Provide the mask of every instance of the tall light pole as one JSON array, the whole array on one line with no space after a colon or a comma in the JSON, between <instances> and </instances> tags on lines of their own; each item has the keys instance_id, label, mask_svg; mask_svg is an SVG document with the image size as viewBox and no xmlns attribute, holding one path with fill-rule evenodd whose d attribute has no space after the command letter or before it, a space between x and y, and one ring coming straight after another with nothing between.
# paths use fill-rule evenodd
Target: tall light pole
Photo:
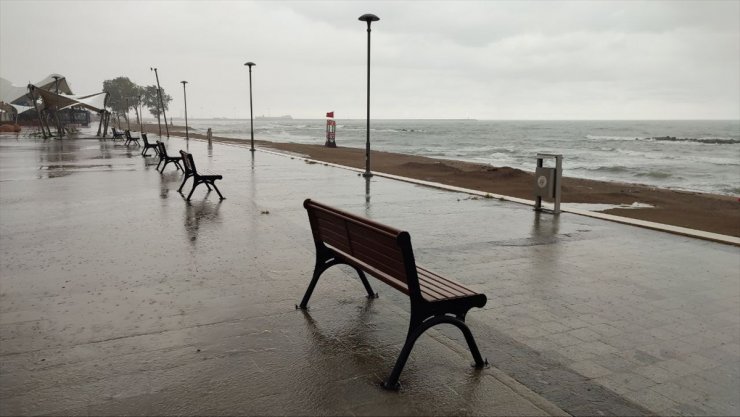
<instances>
[{"instance_id":1,"label":"tall light pole","mask_svg":"<svg viewBox=\"0 0 740 417\"><path fill-rule=\"evenodd\" d=\"M143 135L143 115L141 107L141 96L140 94L137 98L137 110L138 108L137 116L140 126L140 131Z\"/></svg>"},{"instance_id":2,"label":"tall light pole","mask_svg":"<svg viewBox=\"0 0 740 417\"><path fill-rule=\"evenodd\" d=\"M187 106L186 89L185 87L188 82L186 81L180 81L183 85L183 89L184 97L185 108L186 136L186 140L189 140L188 127L187 110Z\"/></svg>"},{"instance_id":3,"label":"tall light pole","mask_svg":"<svg viewBox=\"0 0 740 417\"><path fill-rule=\"evenodd\" d=\"M372 176L370 169L370 68L371 32L371 23L374 21L380 21L379 17L373 14L365 14L360 16L358 20L367 22L367 100L367 113L366 120L367 118L366 133L366 170L363 176L367 178Z\"/></svg>"},{"instance_id":4,"label":"tall light pole","mask_svg":"<svg viewBox=\"0 0 740 417\"><path fill-rule=\"evenodd\" d=\"M55 105L54 108L54 117L56 121L57 124L58 134L60 138L63 137L63 129L57 113L58 109ZM59 80L61 77L57 75L52 76L52 77L55 81L55 89L57 96L59 93Z\"/></svg>"},{"instance_id":5,"label":"tall light pole","mask_svg":"<svg viewBox=\"0 0 740 417\"><path fill-rule=\"evenodd\" d=\"M126 108L125 117L127 124L127 128L130 132L130 124L128 114L129 116L129 106L130 106L128 97L125 98L126 104Z\"/></svg>"},{"instance_id":6,"label":"tall light pole","mask_svg":"<svg viewBox=\"0 0 740 417\"><path fill-rule=\"evenodd\" d=\"M162 134L161 127L161 119L159 115L161 112L159 104L159 100L157 100L157 110L158 108L157 117L159 133L159 137L161 138L161 132ZM159 91L159 87L157 87L158 99L160 96ZM150 67L150 71L154 71L155 69ZM158 81L158 77L157 80L157 85L159 85ZM155 74L156 76L156 71Z\"/></svg>"},{"instance_id":7,"label":"tall light pole","mask_svg":"<svg viewBox=\"0 0 740 417\"><path fill-rule=\"evenodd\" d=\"M252 94L252 79L251 75L252 71L252 67L256 65L255 63L251 62L246 62L244 65L249 67L249 76L250 98L250 132L251 140L250 151L253 152L255 151L254 144L254 140L253 117Z\"/></svg>"},{"instance_id":8,"label":"tall light pole","mask_svg":"<svg viewBox=\"0 0 740 417\"><path fill-rule=\"evenodd\" d=\"M150 70L152 70L155 72L156 82L157 80L158 95L160 104L160 108L164 119L167 137L168 139L169 137L169 133L166 116L165 107L163 101L160 84L159 83L157 68L151 68L150 66ZM161 123L160 125L160 138L161 136Z\"/></svg>"}]
</instances>

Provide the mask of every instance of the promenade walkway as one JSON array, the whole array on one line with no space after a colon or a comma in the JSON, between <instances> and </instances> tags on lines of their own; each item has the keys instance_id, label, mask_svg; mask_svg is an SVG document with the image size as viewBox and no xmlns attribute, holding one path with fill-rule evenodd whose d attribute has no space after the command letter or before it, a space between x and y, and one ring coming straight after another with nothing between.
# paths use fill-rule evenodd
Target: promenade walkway
<instances>
[{"instance_id":1,"label":"promenade walkway","mask_svg":"<svg viewBox=\"0 0 740 417\"><path fill-rule=\"evenodd\" d=\"M0 414L141 414L460 415L626 415L669 414L702 415L740 414L740 253L738 248L564 213L559 216L539 214L522 205L373 177L369 182L351 171L258 150L254 155L245 148L176 139L164 140L172 154L183 148L193 153L198 165L225 175L219 185L225 200L199 186L189 204L177 191L182 175L170 167L161 175L155 170L156 158L142 158L135 149L96 139L46 140L0 135ZM301 203L307 196L409 231L419 263L489 295L486 309L472 310L467 320L492 368L480 372L468 367L469 356L459 331L442 327L419 340L401 377L401 393L384 392L378 385L392 367L406 333L408 300L377 283L380 298L369 301L351 271L333 268L320 281L307 313L293 309L307 286L315 259L309 225Z\"/></svg>"}]
</instances>

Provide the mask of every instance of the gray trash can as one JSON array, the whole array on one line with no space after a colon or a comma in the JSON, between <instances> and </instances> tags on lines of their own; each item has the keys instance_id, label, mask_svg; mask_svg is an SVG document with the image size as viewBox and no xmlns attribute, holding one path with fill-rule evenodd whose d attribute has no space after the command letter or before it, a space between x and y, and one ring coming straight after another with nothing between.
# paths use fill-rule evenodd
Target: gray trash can
<instances>
[{"instance_id":1,"label":"gray trash can","mask_svg":"<svg viewBox=\"0 0 740 417\"><path fill-rule=\"evenodd\" d=\"M540 211L551 211L542 208L542 197L552 199L554 206L552 212L556 214L560 212L562 172L562 155L552 154L537 154L537 166L535 170L535 181L534 185L535 205L535 210ZM555 159L555 167L544 167L544 159Z\"/></svg>"}]
</instances>

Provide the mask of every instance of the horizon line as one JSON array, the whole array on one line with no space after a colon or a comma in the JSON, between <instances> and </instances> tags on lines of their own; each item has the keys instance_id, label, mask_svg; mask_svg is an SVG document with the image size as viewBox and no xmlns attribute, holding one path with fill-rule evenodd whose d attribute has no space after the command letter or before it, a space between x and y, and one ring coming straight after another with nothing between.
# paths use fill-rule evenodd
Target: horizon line
<instances>
[{"instance_id":1,"label":"horizon line","mask_svg":"<svg viewBox=\"0 0 740 417\"><path fill-rule=\"evenodd\" d=\"M471 118L426 118L422 117L418 118L413 117L409 118L387 118L379 117L370 119L371 121L376 120L429 120L452 121L734 121L740 122L740 118L733 119L731 118L651 118L629 119L602 119L598 118L570 119L539 119L535 118L527 119L523 118L501 119ZM192 120L211 120L215 119L230 120L250 120L250 117L236 117L214 116L212 117L188 117ZM265 118L277 120L323 120L328 119L325 117L298 117L282 118L279 116L266 116ZM332 118L335 120L367 120L363 117L358 118L353 117L347 118ZM254 120L264 119L261 117L254 117ZM183 117L178 116L177 118L183 119Z\"/></svg>"}]
</instances>

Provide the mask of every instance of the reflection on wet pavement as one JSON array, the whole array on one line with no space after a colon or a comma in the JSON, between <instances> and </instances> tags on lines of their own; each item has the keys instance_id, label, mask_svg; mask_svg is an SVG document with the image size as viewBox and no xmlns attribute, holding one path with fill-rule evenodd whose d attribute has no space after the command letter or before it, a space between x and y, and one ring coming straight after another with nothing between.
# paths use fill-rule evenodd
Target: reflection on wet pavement
<instances>
[{"instance_id":1,"label":"reflection on wet pavement","mask_svg":"<svg viewBox=\"0 0 740 417\"><path fill-rule=\"evenodd\" d=\"M144 158L111 141L10 139L0 137L0 358L0 414L455 414L544 415L558 412L553 403L572 414L738 414L740 378L740 280L737 248L566 214L555 216L493 199L469 199L464 195L374 177L370 180L345 170L242 148L171 139L167 146L175 152L188 146L205 168L221 172L230 199L220 202L214 192L187 203L177 191L182 179L180 171L155 172L156 158ZM302 200L309 197L411 232L418 262L489 296L487 306L468 315L481 351L496 369L480 373L459 365L469 360L463 339L454 329L439 328L419 340L402 376L403 392L389 395L377 386L394 364L408 324L408 298L375 284L381 298L367 301L354 272L333 268L321 279L309 313L294 310L313 271L314 249ZM38 180L39 171L71 174Z\"/></svg>"}]
</instances>

